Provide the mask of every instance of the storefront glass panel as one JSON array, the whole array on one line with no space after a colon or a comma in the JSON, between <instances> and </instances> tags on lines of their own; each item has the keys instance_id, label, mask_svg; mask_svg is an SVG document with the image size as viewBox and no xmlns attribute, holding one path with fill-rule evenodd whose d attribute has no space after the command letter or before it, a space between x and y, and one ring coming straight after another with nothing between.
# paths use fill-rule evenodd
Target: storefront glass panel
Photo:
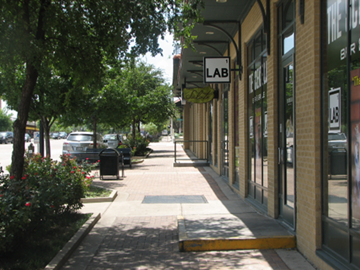
<instances>
[{"instance_id":1,"label":"storefront glass panel","mask_svg":"<svg viewBox=\"0 0 360 270\"><path fill-rule=\"evenodd\" d=\"M322 98L323 122L323 154L323 224L324 232L323 245L339 256L342 262L360 267L359 253L360 213L360 16L360 7L358 1L343 1L329 0L322 6L324 22L323 55L322 65L323 69L323 93ZM348 32L349 24L351 31ZM347 16L350 12L351 16Z\"/></svg>"},{"instance_id":2,"label":"storefront glass panel","mask_svg":"<svg viewBox=\"0 0 360 270\"><path fill-rule=\"evenodd\" d=\"M267 162L267 68L266 45L263 33L261 30L248 45L248 54L253 56L248 67L248 83L249 87L248 92L248 100L249 130L248 137L249 151L248 155L249 159L249 197L262 205L266 208L267 202L268 173Z\"/></svg>"}]
</instances>

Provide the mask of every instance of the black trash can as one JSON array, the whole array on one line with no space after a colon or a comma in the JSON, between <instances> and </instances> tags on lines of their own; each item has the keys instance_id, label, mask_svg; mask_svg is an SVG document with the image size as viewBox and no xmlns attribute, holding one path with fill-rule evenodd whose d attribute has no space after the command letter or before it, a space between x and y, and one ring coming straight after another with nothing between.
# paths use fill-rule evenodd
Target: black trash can
<instances>
[{"instance_id":1,"label":"black trash can","mask_svg":"<svg viewBox=\"0 0 360 270\"><path fill-rule=\"evenodd\" d=\"M116 179L119 179L119 153L114 149L110 148L102 150L99 154L100 162L100 179L103 179L103 176L116 176Z\"/></svg>"},{"instance_id":2,"label":"black trash can","mask_svg":"<svg viewBox=\"0 0 360 270\"><path fill-rule=\"evenodd\" d=\"M331 175L343 175L347 174L347 154L346 149L335 149L337 150L333 150L330 155L331 169Z\"/></svg>"}]
</instances>

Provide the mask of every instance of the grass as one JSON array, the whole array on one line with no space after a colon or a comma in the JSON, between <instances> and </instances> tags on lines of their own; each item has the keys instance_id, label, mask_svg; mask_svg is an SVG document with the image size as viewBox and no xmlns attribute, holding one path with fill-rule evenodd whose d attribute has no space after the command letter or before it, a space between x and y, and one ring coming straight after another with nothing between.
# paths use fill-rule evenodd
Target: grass
<instances>
[{"instance_id":1,"label":"grass","mask_svg":"<svg viewBox=\"0 0 360 270\"><path fill-rule=\"evenodd\" d=\"M35 270L42 269L50 262L72 237L91 216L91 214L69 213L58 216L48 232L44 233L45 230L40 229L29 236L20 243L17 243L17 247L15 252L9 252L5 254L0 254L0 270L17 269ZM95 197L105 197L110 195L112 191L91 185L90 188L86 193L86 198Z\"/></svg>"},{"instance_id":2,"label":"grass","mask_svg":"<svg viewBox=\"0 0 360 270\"><path fill-rule=\"evenodd\" d=\"M90 185L89 190L85 192L85 198L103 197L109 197L112 191L107 189L102 188Z\"/></svg>"}]
</instances>

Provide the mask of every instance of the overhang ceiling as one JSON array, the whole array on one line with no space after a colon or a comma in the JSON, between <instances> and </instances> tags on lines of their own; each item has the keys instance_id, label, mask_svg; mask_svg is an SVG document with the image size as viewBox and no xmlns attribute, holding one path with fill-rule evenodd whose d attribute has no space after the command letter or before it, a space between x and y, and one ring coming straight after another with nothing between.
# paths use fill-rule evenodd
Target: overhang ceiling
<instances>
[{"instance_id":1,"label":"overhang ceiling","mask_svg":"<svg viewBox=\"0 0 360 270\"><path fill-rule=\"evenodd\" d=\"M205 7L201 12L205 22L200 24L197 24L192 31L192 35L197 37L193 42L195 51L191 48L182 49L181 62L180 67L174 67L174 74L175 78L173 78L174 94L176 96L181 96L181 86L186 81L186 88L200 87L204 87L203 78L203 58L206 57L223 56L228 49L232 41L228 35L215 27L223 28L232 38L239 31L239 27L253 5L255 4L256 0L228 0L224 3L220 3L215 0L204 0ZM210 24L216 27L206 25L210 23ZM175 60L173 65L176 65Z\"/></svg>"}]
</instances>

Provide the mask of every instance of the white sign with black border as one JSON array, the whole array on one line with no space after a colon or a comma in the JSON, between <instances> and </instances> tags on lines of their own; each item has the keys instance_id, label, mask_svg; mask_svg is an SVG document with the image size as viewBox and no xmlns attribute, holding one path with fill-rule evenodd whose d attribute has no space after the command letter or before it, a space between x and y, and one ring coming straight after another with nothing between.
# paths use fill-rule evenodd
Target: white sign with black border
<instances>
[{"instance_id":1,"label":"white sign with black border","mask_svg":"<svg viewBox=\"0 0 360 270\"><path fill-rule=\"evenodd\" d=\"M230 63L231 63L230 57L204 57L203 63L204 69L204 83L230 83L231 81L231 67Z\"/></svg>"},{"instance_id":2,"label":"white sign with black border","mask_svg":"<svg viewBox=\"0 0 360 270\"><path fill-rule=\"evenodd\" d=\"M334 132L341 132L341 89L340 87L335 89L331 89L329 92L329 131Z\"/></svg>"}]
</instances>

